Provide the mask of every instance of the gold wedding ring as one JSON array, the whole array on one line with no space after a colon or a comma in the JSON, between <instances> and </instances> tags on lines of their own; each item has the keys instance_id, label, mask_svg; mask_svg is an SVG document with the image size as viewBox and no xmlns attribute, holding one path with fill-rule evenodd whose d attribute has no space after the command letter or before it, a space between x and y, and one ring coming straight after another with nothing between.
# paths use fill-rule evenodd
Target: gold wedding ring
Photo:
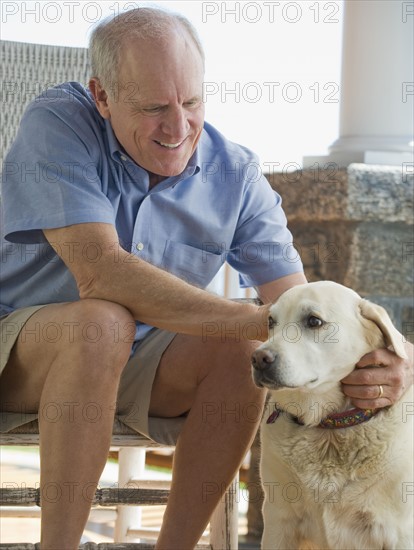
<instances>
[{"instance_id":1,"label":"gold wedding ring","mask_svg":"<svg viewBox=\"0 0 414 550\"><path fill-rule=\"evenodd\" d=\"M382 397L384 392L383 390L383 386L381 385L378 386L379 390L379 393L377 397L377 399L381 398Z\"/></svg>"}]
</instances>

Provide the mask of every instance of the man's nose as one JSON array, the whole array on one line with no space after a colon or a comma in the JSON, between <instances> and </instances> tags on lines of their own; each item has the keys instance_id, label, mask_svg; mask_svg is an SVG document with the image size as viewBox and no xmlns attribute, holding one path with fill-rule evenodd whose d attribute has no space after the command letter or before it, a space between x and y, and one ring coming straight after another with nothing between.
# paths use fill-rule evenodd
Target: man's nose
<instances>
[{"instance_id":1,"label":"man's nose","mask_svg":"<svg viewBox=\"0 0 414 550\"><path fill-rule=\"evenodd\" d=\"M182 107L177 107L175 108L170 108L167 112L162 122L162 129L163 133L174 138L178 140L183 139L187 134L189 126L186 113Z\"/></svg>"},{"instance_id":2,"label":"man's nose","mask_svg":"<svg viewBox=\"0 0 414 550\"><path fill-rule=\"evenodd\" d=\"M274 363L276 356L271 350L267 349L257 349L252 355L252 364L253 368L259 371L265 370L271 366Z\"/></svg>"}]
</instances>

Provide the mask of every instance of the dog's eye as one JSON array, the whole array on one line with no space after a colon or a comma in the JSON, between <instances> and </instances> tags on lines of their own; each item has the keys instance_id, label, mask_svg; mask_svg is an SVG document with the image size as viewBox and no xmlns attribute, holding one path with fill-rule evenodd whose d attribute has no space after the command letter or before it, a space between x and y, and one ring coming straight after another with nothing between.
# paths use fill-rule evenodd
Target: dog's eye
<instances>
[{"instance_id":1,"label":"dog's eye","mask_svg":"<svg viewBox=\"0 0 414 550\"><path fill-rule=\"evenodd\" d=\"M275 320L270 316L268 319L268 325L269 329L273 329L276 325L277 324Z\"/></svg>"},{"instance_id":2,"label":"dog's eye","mask_svg":"<svg viewBox=\"0 0 414 550\"><path fill-rule=\"evenodd\" d=\"M322 326L323 325L323 321L319 318L315 316L312 315L308 317L307 322L307 326L310 328L318 328Z\"/></svg>"}]
</instances>

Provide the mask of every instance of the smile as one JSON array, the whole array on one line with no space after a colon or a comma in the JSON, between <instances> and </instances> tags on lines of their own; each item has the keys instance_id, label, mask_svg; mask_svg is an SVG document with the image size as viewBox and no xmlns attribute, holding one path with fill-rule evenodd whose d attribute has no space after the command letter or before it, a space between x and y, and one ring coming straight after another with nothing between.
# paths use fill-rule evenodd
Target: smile
<instances>
[{"instance_id":1,"label":"smile","mask_svg":"<svg viewBox=\"0 0 414 550\"><path fill-rule=\"evenodd\" d=\"M165 143L155 140L154 141L161 146L165 147L169 149L175 149L179 147L183 142L184 140L180 142L175 144L171 144Z\"/></svg>"}]
</instances>

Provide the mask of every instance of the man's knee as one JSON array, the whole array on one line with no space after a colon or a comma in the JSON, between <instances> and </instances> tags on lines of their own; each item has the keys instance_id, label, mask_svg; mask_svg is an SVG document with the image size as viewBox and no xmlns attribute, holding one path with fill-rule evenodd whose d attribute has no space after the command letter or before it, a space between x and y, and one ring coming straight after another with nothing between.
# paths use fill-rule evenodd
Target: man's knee
<instances>
[{"instance_id":1,"label":"man's knee","mask_svg":"<svg viewBox=\"0 0 414 550\"><path fill-rule=\"evenodd\" d=\"M85 299L67 305L63 315L62 332L65 336L62 340L62 353L66 349L71 349L87 356L93 360L111 359L114 365L124 366L128 360L135 335L135 322L129 311L121 305L104 300L90 299Z\"/></svg>"},{"instance_id":2,"label":"man's knee","mask_svg":"<svg viewBox=\"0 0 414 550\"><path fill-rule=\"evenodd\" d=\"M129 323L135 323L131 313L122 305L109 301L97 299L89 299L89 298L66 304L68 311L68 315L78 317L81 322L94 322L98 321L103 327L106 323L110 325L117 323L121 325L125 325Z\"/></svg>"},{"instance_id":3,"label":"man's knee","mask_svg":"<svg viewBox=\"0 0 414 550\"><path fill-rule=\"evenodd\" d=\"M65 379L79 380L79 385L89 385L93 391L101 384L108 384L108 379L116 384L129 358L135 332L135 322L128 310L117 304L100 300L83 300L76 302L46 306L35 313L24 325L13 348L8 362L2 374L0 402L26 403L26 410L36 412L45 383L51 369L63 371ZM12 406L5 409L13 411Z\"/></svg>"}]
</instances>

